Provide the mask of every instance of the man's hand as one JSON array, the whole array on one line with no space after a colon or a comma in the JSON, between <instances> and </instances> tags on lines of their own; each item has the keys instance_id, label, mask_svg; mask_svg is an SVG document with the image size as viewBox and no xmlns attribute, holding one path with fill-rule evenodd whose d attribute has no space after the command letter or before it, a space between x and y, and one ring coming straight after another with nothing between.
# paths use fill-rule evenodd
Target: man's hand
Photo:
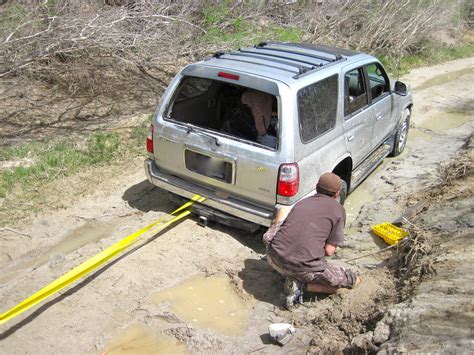
<instances>
[{"instance_id":1,"label":"man's hand","mask_svg":"<svg viewBox=\"0 0 474 355\"><path fill-rule=\"evenodd\" d=\"M278 231L280 227L288 215L292 208L292 206L287 206L281 205L283 206L279 206L276 212L274 221L267 231L263 236L263 241L266 247L267 246L268 246L273 239L275 235Z\"/></svg>"},{"instance_id":2,"label":"man's hand","mask_svg":"<svg viewBox=\"0 0 474 355\"><path fill-rule=\"evenodd\" d=\"M283 222L286 218L291 210L293 206L280 205L277 210L276 213L274 221L275 225L277 223L283 223Z\"/></svg>"},{"instance_id":3,"label":"man's hand","mask_svg":"<svg viewBox=\"0 0 474 355\"><path fill-rule=\"evenodd\" d=\"M326 244L325 247L325 252L326 256L330 256L334 254L336 250L337 246L330 244Z\"/></svg>"},{"instance_id":4,"label":"man's hand","mask_svg":"<svg viewBox=\"0 0 474 355\"><path fill-rule=\"evenodd\" d=\"M275 222L269 227L267 231L263 236L263 242L267 248L271 242L278 231L279 230L282 223L280 222Z\"/></svg>"}]
</instances>

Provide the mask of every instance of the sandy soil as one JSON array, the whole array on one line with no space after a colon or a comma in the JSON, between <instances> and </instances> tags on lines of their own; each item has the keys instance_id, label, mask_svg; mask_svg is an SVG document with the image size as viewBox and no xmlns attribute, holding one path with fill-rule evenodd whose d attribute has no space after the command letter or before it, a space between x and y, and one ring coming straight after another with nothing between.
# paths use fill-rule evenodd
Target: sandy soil
<instances>
[{"instance_id":1,"label":"sandy soil","mask_svg":"<svg viewBox=\"0 0 474 355\"><path fill-rule=\"evenodd\" d=\"M415 104L407 149L400 157L387 159L349 198L346 207L349 216L346 244L332 261L350 266L361 275L363 283L354 290L325 298L315 295L305 298L305 304L291 312L281 309L278 302L283 280L266 264L260 232L255 235L218 225L200 227L194 217L188 218L153 236L146 236L137 247L83 280L0 327L0 354L34 353L91 354L152 353L319 353L323 351L426 351L473 352L473 279L470 267L473 261L472 240L473 213L472 144L474 97L474 57L414 71L404 78L414 89ZM70 269L122 238L161 217L166 216L176 207L168 202L165 192L152 186L145 180L141 161L134 161L68 178L55 184L63 187L63 194L57 197L65 208L39 214L0 229L0 312L4 312ZM408 278L386 266L398 256L394 251L379 252L387 245L368 232L371 225L396 219L422 201L423 209L405 225L427 236L419 247L419 262ZM277 322L289 322L295 326L296 332L290 342L282 348L268 338L268 325ZM447 179L446 168L463 161L463 173ZM79 181L90 181L88 189L76 190Z\"/></svg>"}]
</instances>

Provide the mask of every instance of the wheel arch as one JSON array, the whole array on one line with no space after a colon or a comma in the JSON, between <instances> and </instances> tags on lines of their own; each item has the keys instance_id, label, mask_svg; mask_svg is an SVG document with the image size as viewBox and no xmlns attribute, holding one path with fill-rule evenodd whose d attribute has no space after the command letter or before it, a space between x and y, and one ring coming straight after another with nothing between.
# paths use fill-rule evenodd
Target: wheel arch
<instances>
[{"instance_id":1,"label":"wheel arch","mask_svg":"<svg viewBox=\"0 0 474 355\"><path fill-rule=\"evenodd\" d=\"M405 105L401 111L401 113L397 126L397 128L401 126L403 122L404 118L404 114L405 110L409 109L409 113L411 116L412 111L413 103L408 103L406 106Z\"/></svg>"},{"instance_id":2,"label":"wheel arch","mask_svg":"<svg viewBox=\"0 0 474 355\"><path fill-rule=\"evenodd\" d=\"M341 159L335 166L332 170L333 173L337 175L346 182L348 191L350 191L350 187L352 168L353 163L350 155L347 155Z\"/></svg>"}]
</instances>

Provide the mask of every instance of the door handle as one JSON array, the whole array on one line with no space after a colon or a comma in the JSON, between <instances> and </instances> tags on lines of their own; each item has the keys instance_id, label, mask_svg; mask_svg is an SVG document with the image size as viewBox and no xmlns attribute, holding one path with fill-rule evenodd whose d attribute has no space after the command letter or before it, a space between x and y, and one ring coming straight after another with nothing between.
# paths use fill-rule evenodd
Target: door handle
<instances>
[{"instance_id":1,"label":"door handle","mask_svg":"<svg viewBox=\"0 0 474 355\"><path fill-rule=\"evenodd\" d=\"M348 142L352 141L354 138L354 136L352 135L350 136L348 136L347 139Z\"/></svg>"},{"instance_id":2,"label":"door handle","mask_svg":"<svg viewBox=\"0 0 474 355\"><path fill-rule=\"evenodd\" d=\"M383 115L381 114L376 114L376 121L378 121L383 118Z\"/></svg>"}]
</instances>

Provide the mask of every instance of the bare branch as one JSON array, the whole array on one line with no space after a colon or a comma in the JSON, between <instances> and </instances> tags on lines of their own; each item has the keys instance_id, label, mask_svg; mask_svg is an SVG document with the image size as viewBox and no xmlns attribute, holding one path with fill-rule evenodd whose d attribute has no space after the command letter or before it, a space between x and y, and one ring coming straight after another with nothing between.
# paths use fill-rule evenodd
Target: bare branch
<instances>
[{"instance_id":1,"label":"bare branch","mask_svg":"<svg viewBox=\"0 0 474 355\"><path fill-rule=\"evenodd\" d=\"M45 33L50 31L54 21L55 21L57 17L55 16L53 17L49 17L48 20L50 20L50 21L47 28L45 30L35 33L35 34L19 38L12 40L10 40L12 35L15 33L16 32L14 32L8 36L4 43L9 43L13 42L22 41L36 37L37 37Z\"/></svg>"}]
</instances>

